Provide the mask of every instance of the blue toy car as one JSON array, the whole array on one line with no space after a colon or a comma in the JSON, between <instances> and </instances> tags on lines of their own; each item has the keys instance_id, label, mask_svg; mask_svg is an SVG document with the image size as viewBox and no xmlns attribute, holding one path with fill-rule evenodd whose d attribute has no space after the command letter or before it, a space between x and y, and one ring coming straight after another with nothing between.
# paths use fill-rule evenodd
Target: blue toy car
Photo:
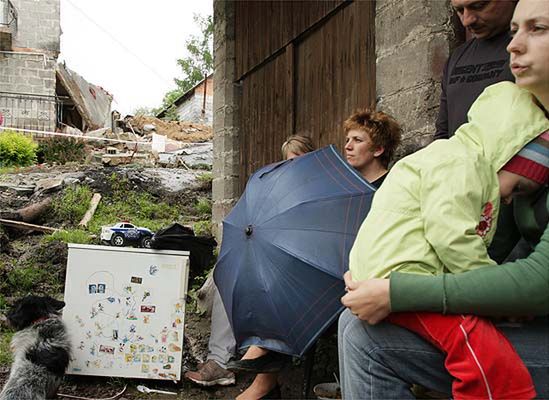
<instances>
[{"instance_id":1,"label":"blue toy car","mask_svg":"<svg viewBox=\"0 0 549 400\"><path fill-rule=\"evenodd\" d=\"M139 227L127 222L120 222L112 226L103 226L101 233L101 240L117 247L120 247L128 245L137 245L144 248L151 248L151 239L154 233L147 228Z\"/></svg>"}]
</instances>

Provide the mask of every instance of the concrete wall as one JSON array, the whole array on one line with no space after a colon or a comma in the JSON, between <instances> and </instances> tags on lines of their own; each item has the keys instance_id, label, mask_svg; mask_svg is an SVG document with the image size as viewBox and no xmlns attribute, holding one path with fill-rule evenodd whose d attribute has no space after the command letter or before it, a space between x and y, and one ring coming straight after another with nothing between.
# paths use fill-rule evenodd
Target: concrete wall
<instances>
[{"instance_id":1,"label":"concrete wall","mask_svg":"<svg viewBox=\"0 0 549 400\"><path fill-rule=\"evenodd\" d=\"M0 92L11 92L28 94L47 95L55 95L55 69L56 59L37 54L0 54Z\"/></svg>"},{"instance_id":2,"label":"concrete wall","mask_svg":"<svg viewBox=\"0 0 549 400\"><path fill-rule=\"evenodd\" d=\"M214 153L212 197L213 201L212 213L213 223L213 230L220 244L221 236L221 226L222 220L237 202L239 194L239 178L238 174L240 154L238 106L239 89L234 83L236 78L235 57L235 6L233 1L214 0L214 68L213 129L214 133L213 146Z\"/></svg>"},{"instance_id":3,"label":"concrete wall","mask_svg":"<svg viewBox=\"0 0 549 400\"><path fill-rule=\"evenodd\" d=\"M60 20L60 0L12 0L14 5L18 12L17 33L14 42L14 47L24 49L29 49L39 51L46 51L56 58L60 50L60 37L61 33Z\"/></svg>"},{"instance_id":4,"label":"concrete wall","mask_svg":"<svg viewBox=\"0 0 549 400\"><path fill-rule=\"evenodd\" d=\"M4 125L23 128L42 129L55 129L55 102L54 98L56 85L55 66L60 48L60 0L13 0L18 16L16 33L12 40L12 47L11 52L0 52L0 93L0 111L5 117ZM18 94L12 95L5 92Z\"/></svg>"},{"instance_id":5,"label":"concrete wall","mask_svg":"<svg viewBox=\"0 0 549 400\"><path fill-rule=\"evenodd\" d=\"M450 19L451 15L450 2L443 0L376 0L376 91L378 108L394 116L403 126L403 143L398 153L399 157L408 154L424 146L430 142L434 133L434 124L438 111L440 92L440 83L445 62L454 41L454 30Z\"/></svg>"}]
</instances>

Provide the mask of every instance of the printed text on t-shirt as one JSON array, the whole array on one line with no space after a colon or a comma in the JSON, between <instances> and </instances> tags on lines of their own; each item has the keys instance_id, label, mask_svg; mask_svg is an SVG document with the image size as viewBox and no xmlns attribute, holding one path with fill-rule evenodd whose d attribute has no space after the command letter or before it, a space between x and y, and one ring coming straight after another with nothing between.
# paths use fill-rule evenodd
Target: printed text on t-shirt
<instances>
[{"instance_id":1,"label":"printed text on t-shirt","mask_svg":"<svg viewBox=\"0 0 549 400\"><path fill-rule=\"evenodd\" d=\"M456 66L453 69L449 80L449 84L462 83L469 83L481 81L487 79L493 79L498 77L503 72L503 68L507 60L501 60L493 61L485 63Z\"/></svg>"}]
</instances>

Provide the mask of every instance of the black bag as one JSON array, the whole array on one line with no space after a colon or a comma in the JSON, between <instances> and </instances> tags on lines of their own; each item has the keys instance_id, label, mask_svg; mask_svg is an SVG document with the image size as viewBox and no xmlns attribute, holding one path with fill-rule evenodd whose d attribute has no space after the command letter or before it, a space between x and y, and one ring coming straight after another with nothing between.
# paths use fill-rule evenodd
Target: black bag
<instances>
[{"instance_id":1,"label":"black bag","mask_svg":"<svg viewBox=\"0 0 549 400\"><path fill-rule=\"evenodd\" d=\"M192 276L195 276L210 266L213 258L213 249L218 245L214 238L208 237L195 236L193 230L178 223L173 224L160 230L154 234L151 240L151 248L156 249L181 250L190 252L190 271Z\"/></svg>"}]
</instances>

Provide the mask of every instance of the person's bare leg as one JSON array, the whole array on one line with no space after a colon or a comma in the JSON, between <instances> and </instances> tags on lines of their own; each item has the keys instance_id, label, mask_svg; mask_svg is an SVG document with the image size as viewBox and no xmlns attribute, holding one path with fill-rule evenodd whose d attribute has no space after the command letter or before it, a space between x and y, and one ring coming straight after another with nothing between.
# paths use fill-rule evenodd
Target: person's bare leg
<instances>
[{"instance_id":1,"label":"person's bare leg","mask_svg":"<svg viewBox=\"0 0 549 400\"><path fill-rule=\"evenodd\" d=\"M246 352L242 357L242 359L253 359L258 358L265 355L269 352L269 350L256 346L250 346Z\"/></svg>"},{"instance_id":2,"label":"person's bare leg","mask_svg":"<svg viewBox=\"0 0 549 400\"><path fill-rule=\"evenodd\" d=\"M268 394L277 385L278 373L268 373L264 374L258 374L250 386L242 393L235 400L257 400Z\"/></svg>"}]
</instances>

